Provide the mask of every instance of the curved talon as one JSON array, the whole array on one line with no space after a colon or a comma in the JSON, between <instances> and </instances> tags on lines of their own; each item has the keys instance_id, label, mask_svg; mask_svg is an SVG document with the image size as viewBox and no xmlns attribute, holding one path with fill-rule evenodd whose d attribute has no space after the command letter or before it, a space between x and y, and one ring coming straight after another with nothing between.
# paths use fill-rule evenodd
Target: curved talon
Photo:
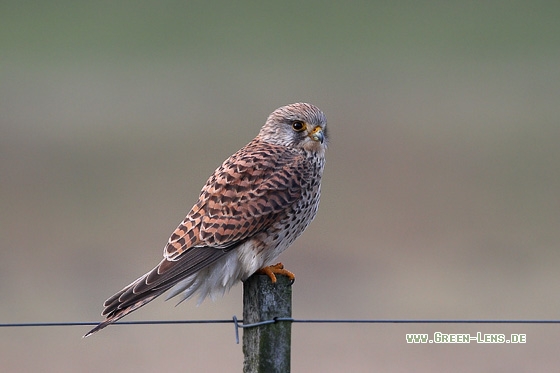
<instances>
[{"instance_id":1,"label":"curved talon","mask_svg":"<svg viewBox=\"0 0 560 373\"><path fill-rule=\"evenodd\" d=\"M272 283L276 283L277 281L276 275L280 274L286 276L291 280L289 286L293 285L295 281L295 274L285 269L283 263L277 263L277 264L261 268L255 273L263 274L267 275L271 280Z\"/></svg>"}]
</instances>

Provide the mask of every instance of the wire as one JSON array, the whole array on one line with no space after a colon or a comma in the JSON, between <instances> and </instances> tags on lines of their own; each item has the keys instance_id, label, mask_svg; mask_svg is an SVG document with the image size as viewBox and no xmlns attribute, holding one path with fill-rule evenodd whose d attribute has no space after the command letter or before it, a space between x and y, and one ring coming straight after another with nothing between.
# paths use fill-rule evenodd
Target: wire
<instances>
[{"instance_id":1,"label":"wire","mask_svg":"<svg viewBox=\"0 0 560 373\"><path fill-rule=\"evenodd\" d=\"M481 319L451 319L447 320L441 319L295 319L287 317L283 318L279 317L250 324L244 324L243 320L239 320L233 315L232 319L212 320L156 320L134 321L119 321L114 323L114 325L157 325L180 324L214 324L233 323L235 327L235 335L236 343L239 344L239 328L250 328L280 322L302 323L315 324L411 324L513 324L560 324L560 320L551 319L549 320L515 319L503 320ZM0 323L0 327L53 327L76 326L95 326L99 322L30 322L28 323Z\"/></svg>"},{"instance_id":2,"label":"wire","mask_svg":"<svg viewBox=\"0 0 560 373\"><path fill-rule=\"evenodd\" d=\"M133 321L118 321L112 325L155 325L178 324L215 324L232 323L236 324L241 328L246 328L269 324L284 321L289 321L293 323L305 323L316 324L320 323L339 324L365 323L372 324L385 324L389 323L402 324L492 324L560 324L560 320L551 319L547 320L521 319L508 319L504 320L486 319L382 319L304 319L282 318L276 318L251 324L243 325L243 320L239 320L235 315L232 319L212 320L155 320ZM25 323L0 323L0 327L51 327L74 326L95 326L99 322L27 322Z\"/></svg>"}]
</instances>

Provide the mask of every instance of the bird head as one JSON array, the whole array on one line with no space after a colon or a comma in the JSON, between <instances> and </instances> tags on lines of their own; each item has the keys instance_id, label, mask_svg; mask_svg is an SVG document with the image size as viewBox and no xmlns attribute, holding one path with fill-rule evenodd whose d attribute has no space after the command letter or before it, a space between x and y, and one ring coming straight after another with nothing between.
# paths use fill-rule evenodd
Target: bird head
<instances>
[{"instance_id":1,"label":"bird head","mask_svg":"<svg viewBox=\"0 0 560 373\"><path fill-rule=\"evenodd\" d=\"M271 113L259 134L261 139L270 143L295 148L301 148L308 151L323 152L326 148L328 140L327 129L327 122L324 113L314 105L306 103L294 103L277 109Z\"/></svg>"}]
</instances>

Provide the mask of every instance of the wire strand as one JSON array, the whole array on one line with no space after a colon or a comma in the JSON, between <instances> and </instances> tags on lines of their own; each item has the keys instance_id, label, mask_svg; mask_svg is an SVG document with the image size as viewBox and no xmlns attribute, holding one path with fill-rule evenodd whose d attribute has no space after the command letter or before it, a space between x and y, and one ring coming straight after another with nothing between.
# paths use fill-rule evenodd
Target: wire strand
<instances>
[{"instance_id":1,"label":"wire strand","mask_svg":"<svg viewBox=\"0 0 560 373\"><path fill-rule=\"evenodd\" d=\"M316 324L320 323L339 324L365 323L376 324L385 324L389 323L400 324L410 324L414 323L421 324L490 324L560 324L560 320L552 319L546 320L524 319L508 319L504 320L492 319L308 319L278 318L262 321L257 323L244 325L243 320L239 320L235 316L231 319L213 320L155 320L133 321L119 321L114 323L114 325L155 325L178 324L216 324L233 323L242 328L246 328L273 323L281 321L289 321L295 323L303 323ZM51 327L74 326L95 326L99 322L25 322L23 323L0 323L0 327Z\"/></svg>"},{"instance_id":2,"label":"wire strand","mask_svg":"<svg viewBox=\"0 0 560 373\"><path fill-rule=\"evenodd\" d=\"M133 321L119 321L114 323L114 325L158 325L181 324L213 324L234 323L236 345L239 344L239 328L250 328L280 322L285 322L315 324L402 324L490 324L560 324L560 320L533 320L529 319L517 320L512 319L508 320L495 320L475 319L471 320L461 319L439 320L441 319L304 319L282 318L275 318L254 323L249 324L245 324L234 315L232 319L212 320L155 320ZM94 326L98 324L97 322L30 322L26 323L0 323L0 327L53 327L76 326Z\"/></svg>"}]
</instances>

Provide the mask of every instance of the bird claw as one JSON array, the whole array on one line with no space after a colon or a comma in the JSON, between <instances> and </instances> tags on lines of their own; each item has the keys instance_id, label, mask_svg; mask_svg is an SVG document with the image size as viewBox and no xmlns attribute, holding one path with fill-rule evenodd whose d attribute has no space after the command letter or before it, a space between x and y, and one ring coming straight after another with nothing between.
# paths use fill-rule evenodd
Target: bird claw
<instances>
[{"instance_id":1,"label":"bird claw","mask_svg":"<svg viewBox=\"0 0 560 373\"><path fill-rule=\"evenodd\" d=\"M272 283L276 283L277 281L276 275L282 275L287 276L290 280L289 286L293 285L295 281L295 276L292 272L285 269L283 263L277 263L277 264L261 268L256 272L259 274L265 274L270 278Z\"/></svg>"}]
</instances>

